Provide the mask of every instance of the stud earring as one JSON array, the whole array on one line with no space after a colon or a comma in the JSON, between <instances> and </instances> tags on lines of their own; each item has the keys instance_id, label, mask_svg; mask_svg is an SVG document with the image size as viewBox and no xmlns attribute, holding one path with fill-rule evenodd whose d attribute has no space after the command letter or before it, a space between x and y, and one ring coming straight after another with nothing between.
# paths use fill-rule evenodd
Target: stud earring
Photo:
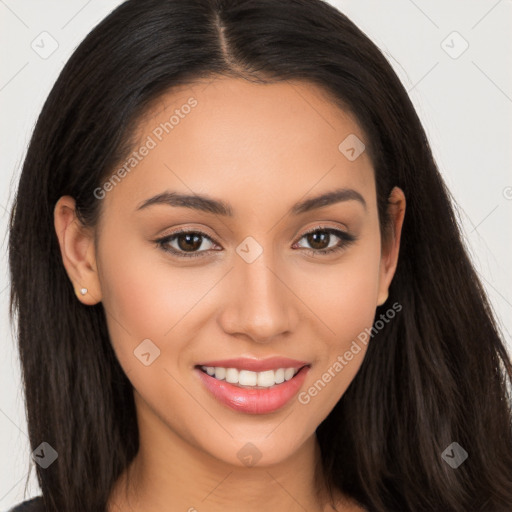
<instances>
[{"instance_id":1,"label":"stud earring","mask_svg":"<svg viewBox=\"0 0 512 512\"><path fill-rule=\"evenodd\" d=\"M81 294L84 295L86 294L88 290L86 289L88 288L81 288L80 291Z\"/></svg>"}]
</instances>

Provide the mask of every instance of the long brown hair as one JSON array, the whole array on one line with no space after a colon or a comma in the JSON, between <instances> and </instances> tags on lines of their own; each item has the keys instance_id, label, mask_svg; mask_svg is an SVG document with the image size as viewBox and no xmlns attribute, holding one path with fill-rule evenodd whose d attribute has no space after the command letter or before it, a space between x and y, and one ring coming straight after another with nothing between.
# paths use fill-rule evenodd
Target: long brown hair
<instances>
[{"instance_id":1,"label":"long brown hair","mask_svg":"<svg viewBox=\"0 0 512 512\"><path fill-rule=\"evenodd\" d=\"M57 461L46 469L36 467L46 509L50 512L104 511L114 483L138 451L138 435L132 388L112 350L101 303L88 308L77 301L62 261L53 223L53 207L62 195L74 196L81 222L94 227L98 221L101 203L94 192L130 150L131 132L152 101L174 86L217 75L236 76L261 83L299 79L329 90L337 105L352 112L368 137L368 147L374 167L381 227L386 225L387 196L395 184L405 192L407 203L400 256L388 301L376 311L376 318L395 301L402 305L402 312L372 339L360 370L339 403L317 429L325 475L329 484L352 496L370 511L489 511L512 510L512 418L509 385L512 379L512 367L483 288L463 245L451 200L436 166L423 127L402 84L381 52L347 17L322 0L128 0L112 12L80 44L60 74L37 121L25 159L10 223L9 254L11 281L11 317L15 312L32 450L45 440L59 453ZM441 455L455 441L469 453L468 459L454 470Z\"/></svg>"}]
</instances>

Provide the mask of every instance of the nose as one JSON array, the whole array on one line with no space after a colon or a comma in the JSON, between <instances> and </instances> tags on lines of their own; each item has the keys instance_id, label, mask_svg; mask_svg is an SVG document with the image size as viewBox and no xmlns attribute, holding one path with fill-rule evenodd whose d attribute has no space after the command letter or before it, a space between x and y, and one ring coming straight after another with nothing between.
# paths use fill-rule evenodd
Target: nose
<instances>
[{"instance_id":1,"label":"nose","mask_svg":"<svg viewBox=\"0 0 512 512\"><path fill-rule=\"evenodd\" d=\"M241 259L237 261L229 277L227 299L218 318L221 328L229 334L249 338L253 341L261 343L268 343L286 335L294 330L299 318L296 304L298 300L292 291L293 286L286 282L286 272L271 268L273 260L264 252L254 262L248 263Z\"/></svg>"}]
</instances>

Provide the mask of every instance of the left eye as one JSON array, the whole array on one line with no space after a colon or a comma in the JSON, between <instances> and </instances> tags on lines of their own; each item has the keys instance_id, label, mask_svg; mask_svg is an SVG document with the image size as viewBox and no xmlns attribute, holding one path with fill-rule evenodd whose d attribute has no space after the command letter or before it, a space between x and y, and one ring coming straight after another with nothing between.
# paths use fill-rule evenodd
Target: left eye
<instances>
[{"instance_id":1,"label":"left eye","mask_svg":"<svg viewBox=\"0 0 512 512\"><path fill-rule=\"evenodd\" d=\"M333 228L326 228L318 227L304 234L295 245L297 245L304 238L313 248L298 247L314 255L324 255L342 250L356 240L355 236L343 231ZM208 249L204 250L203 244L204 240L208 240L211 244L215 245L212 239L204 233L199 231L187 231L183 230L153 241L163 250L179 257L193 257L202 256ZM331 243L333 235L339 241L332 246ZM177 246L172 244L177 243Z\"/></svg>"},{"instance_id":2,"label":"left eye","mask_svg":"<svg viewBox=\"0 0 512 512\"><path fill-rule=\"evenodd\" d=\"M305 248L308 251L314 253L326 254L342 250L356 239L354 236L346 232L333 228L317 228L303 235L300 240L305 238L309 244L314 248L312 249ZM329 245L333 236L339 239L339 242L333 245ZM327 246L323 246L327 240Z\"/></svg>"}]
</instances>

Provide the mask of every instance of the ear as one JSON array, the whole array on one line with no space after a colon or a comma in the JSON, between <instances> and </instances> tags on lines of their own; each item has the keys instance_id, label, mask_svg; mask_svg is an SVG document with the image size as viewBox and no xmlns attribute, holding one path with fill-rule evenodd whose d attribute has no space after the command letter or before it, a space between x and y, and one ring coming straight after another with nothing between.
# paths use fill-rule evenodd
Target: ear
<instances>
[{"instance_id":1,"label":"ear","mask_svg":"<svg viewBox=\"0 0 512 512\"><path fill-rule=\"evenodd\" d=\"M388 297L389 293L389 287L393 278L396 268L399 254L401 233L406 207L406 200L403 192L399 187L394 187L388 198L388 212L390 224L383 237L382 244L381 260L379 274L379 285L377 306L384 304Z\"/></svg>"},{"instance_id":2,"label":"ear","mask_svg":"<svg viewBox=\"0 0 512 512\"><path fill-rule=\"evenodd\" d=\"M87 305L93 305L101 301L102 297L96 264L93 230L86 229L76 216L75 201L71 196L63 196L57 201L54 211L54 224L60 247L63 263L69 278L72 283L79 301ZM80 293L82 289L88 290L85 294Z\"/></svg>"}]
</instances>

